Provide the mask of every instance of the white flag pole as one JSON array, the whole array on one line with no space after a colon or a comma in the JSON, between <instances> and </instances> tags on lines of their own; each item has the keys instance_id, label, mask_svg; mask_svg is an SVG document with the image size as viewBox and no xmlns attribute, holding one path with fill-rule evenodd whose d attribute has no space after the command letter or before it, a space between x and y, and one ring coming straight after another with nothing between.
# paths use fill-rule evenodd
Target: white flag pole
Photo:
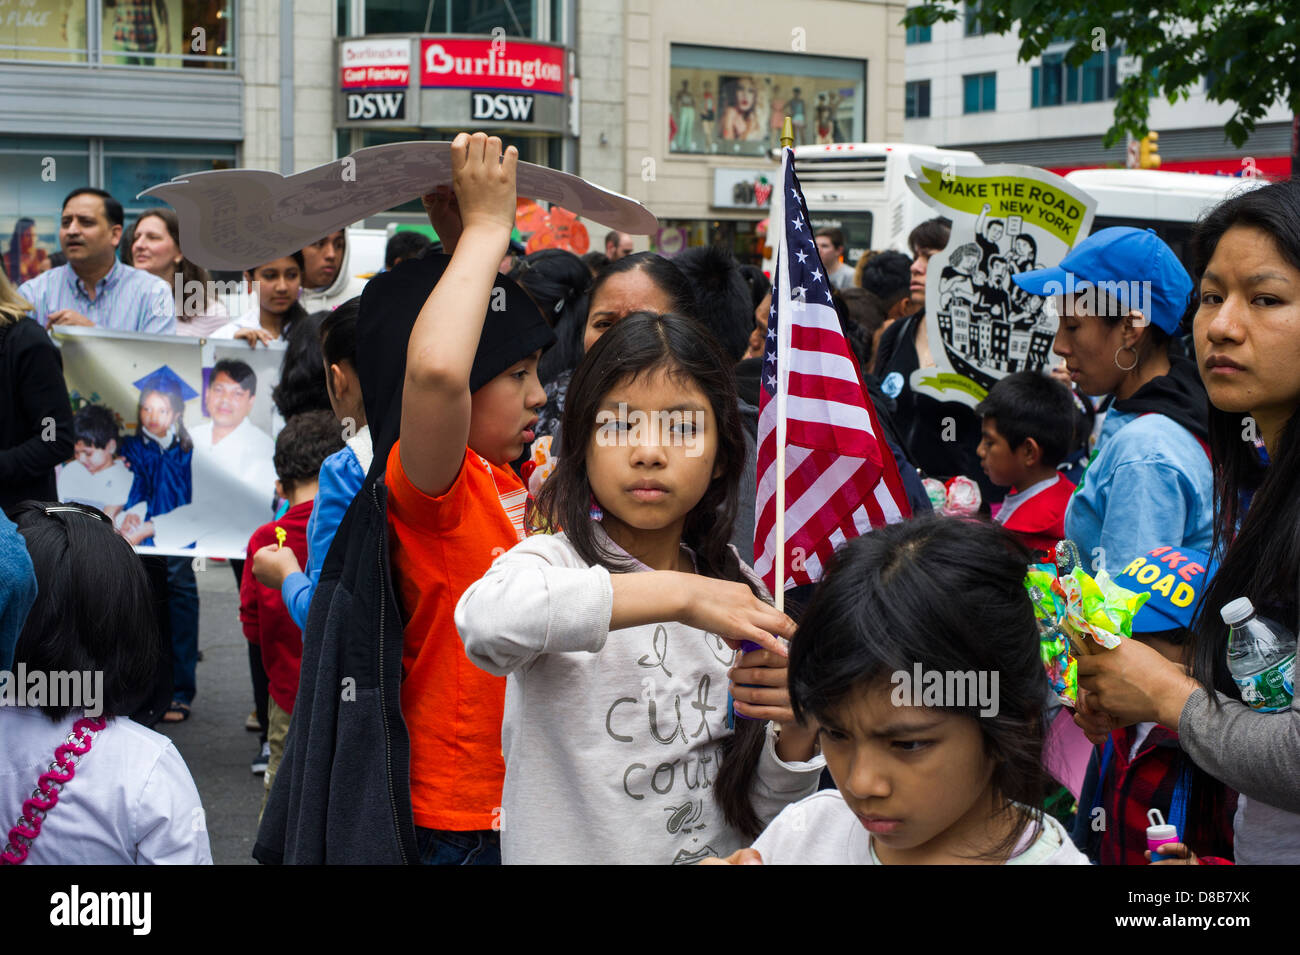
<instances>
[{"instance_id":1,"label":"white flag pole","mask_svg":"<svg viewBox=\"0 0 1300 955\"><path fill-rule=\"evenodd\" d=\"M773 595L776 609L784 612L785 562L786 463L785 458L787 419L788 374L790 333L787 307L786 314L779 322L776 346L778 378L777 386L776 453L775 573L774 578L776 591ZM774 201L769 222L769 235L773 228L778 228L777 276L774 285L775 294L779 294L777 309L780 316L782 306L790 303L789 253L784 220L786 170L792 159L791 147L794 143L792 120L788 115L784 121L781 138L782 158L778 188L773 191L781 196L779 202Z\"/></svg>"}]
</instances>

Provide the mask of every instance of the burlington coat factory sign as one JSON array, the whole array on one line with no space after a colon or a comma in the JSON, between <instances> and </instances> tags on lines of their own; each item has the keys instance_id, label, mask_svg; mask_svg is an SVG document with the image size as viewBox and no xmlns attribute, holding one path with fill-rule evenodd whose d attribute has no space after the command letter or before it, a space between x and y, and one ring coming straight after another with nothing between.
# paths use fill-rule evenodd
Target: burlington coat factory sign
<instances>
[{"instance_id":1,"label":"burlington coat factory sign","mask_svg":"<svg viewBox=\"0 0 1300 955\"><path fill-rule=\"evenodd\" d=\"M565 132L569 116L569 53L563 46L504 38L411 36L340 40L339 44L340 92L336 119L340 126L429 127L451 129L484 127L529 129L541 132Z\"/></svg>"}]
</instances>

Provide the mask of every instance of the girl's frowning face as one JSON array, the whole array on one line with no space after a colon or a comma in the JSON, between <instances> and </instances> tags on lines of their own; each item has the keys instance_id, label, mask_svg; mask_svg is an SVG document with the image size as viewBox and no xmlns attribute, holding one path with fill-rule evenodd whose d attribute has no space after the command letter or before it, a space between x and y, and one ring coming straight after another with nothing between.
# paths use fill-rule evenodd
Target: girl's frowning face
<instances>
[{"instance_id":1,"label":"girl's frowning face","mask_svg":"<svg viewBox=\"0 0 1300 955\"><path fill-rule=\"evenodd\" d=\"M928 707L894 705L892 683L882 680L854 691L846 701L819 717L821 747L838 790L865 829L871 833L877 855L885 864L920 864L951 863L983 853L1002 839L1006 830L989 826L994 802L991 781L995 763L986 750L984 736L975 717Z\"/></svg>"}]
</instances>

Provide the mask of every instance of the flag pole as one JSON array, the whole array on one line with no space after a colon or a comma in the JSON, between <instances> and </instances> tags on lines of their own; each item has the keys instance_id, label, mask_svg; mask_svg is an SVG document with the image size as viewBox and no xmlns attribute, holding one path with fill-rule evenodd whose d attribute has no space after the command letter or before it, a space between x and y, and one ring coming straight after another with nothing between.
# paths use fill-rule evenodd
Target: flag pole
<instances>
[{"instance_id":1,"label":"flag pole","mask_svg":"<svg viewBox=\"0 0 1300 955\"><path fill-rule=\"evenodd\" d=\"M775 462L776 471L775 508L775 591L773 595L776 609L784 613L785 551L785 452L787 415L788 371L789 349L782 353L781 344L782 336L788 334L787 322L783 321L779 326L776 346L778 354L777 408ZM780 140L782 151L782 173L786 162L785 150L794 146L792 119L788 114L784 119ZM774 276L773 291L788 296L788 263L778 260L778 265L784 274ZM769 234L776 228L785 229L784 222L769 222ZM779 208L784 216L784 194ZM784 193L784 176L779 187Z\"/></svg>"}]
</instances>

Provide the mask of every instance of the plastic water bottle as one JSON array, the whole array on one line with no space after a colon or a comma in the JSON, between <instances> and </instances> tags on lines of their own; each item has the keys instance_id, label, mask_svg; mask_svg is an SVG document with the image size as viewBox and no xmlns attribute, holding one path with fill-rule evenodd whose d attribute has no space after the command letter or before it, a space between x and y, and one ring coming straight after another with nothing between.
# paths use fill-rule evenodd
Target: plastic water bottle
<instances>
[{"instance_id":1,"label":"plastic water bottle","mask_svg":"<svg viewBox=\"0 0 1300 955\"><path fill-rule=\"evenodd\" d=\"M1258 616L1249 598L1240 597L1223 606L1220 612L1223 621L1231 627L1228 644L1228 668L1239 687L1243 701L1259 712L1278 712L1289 708L1293 697L1296 637L1276 622Z\"/></svg>"}]
</instances>

